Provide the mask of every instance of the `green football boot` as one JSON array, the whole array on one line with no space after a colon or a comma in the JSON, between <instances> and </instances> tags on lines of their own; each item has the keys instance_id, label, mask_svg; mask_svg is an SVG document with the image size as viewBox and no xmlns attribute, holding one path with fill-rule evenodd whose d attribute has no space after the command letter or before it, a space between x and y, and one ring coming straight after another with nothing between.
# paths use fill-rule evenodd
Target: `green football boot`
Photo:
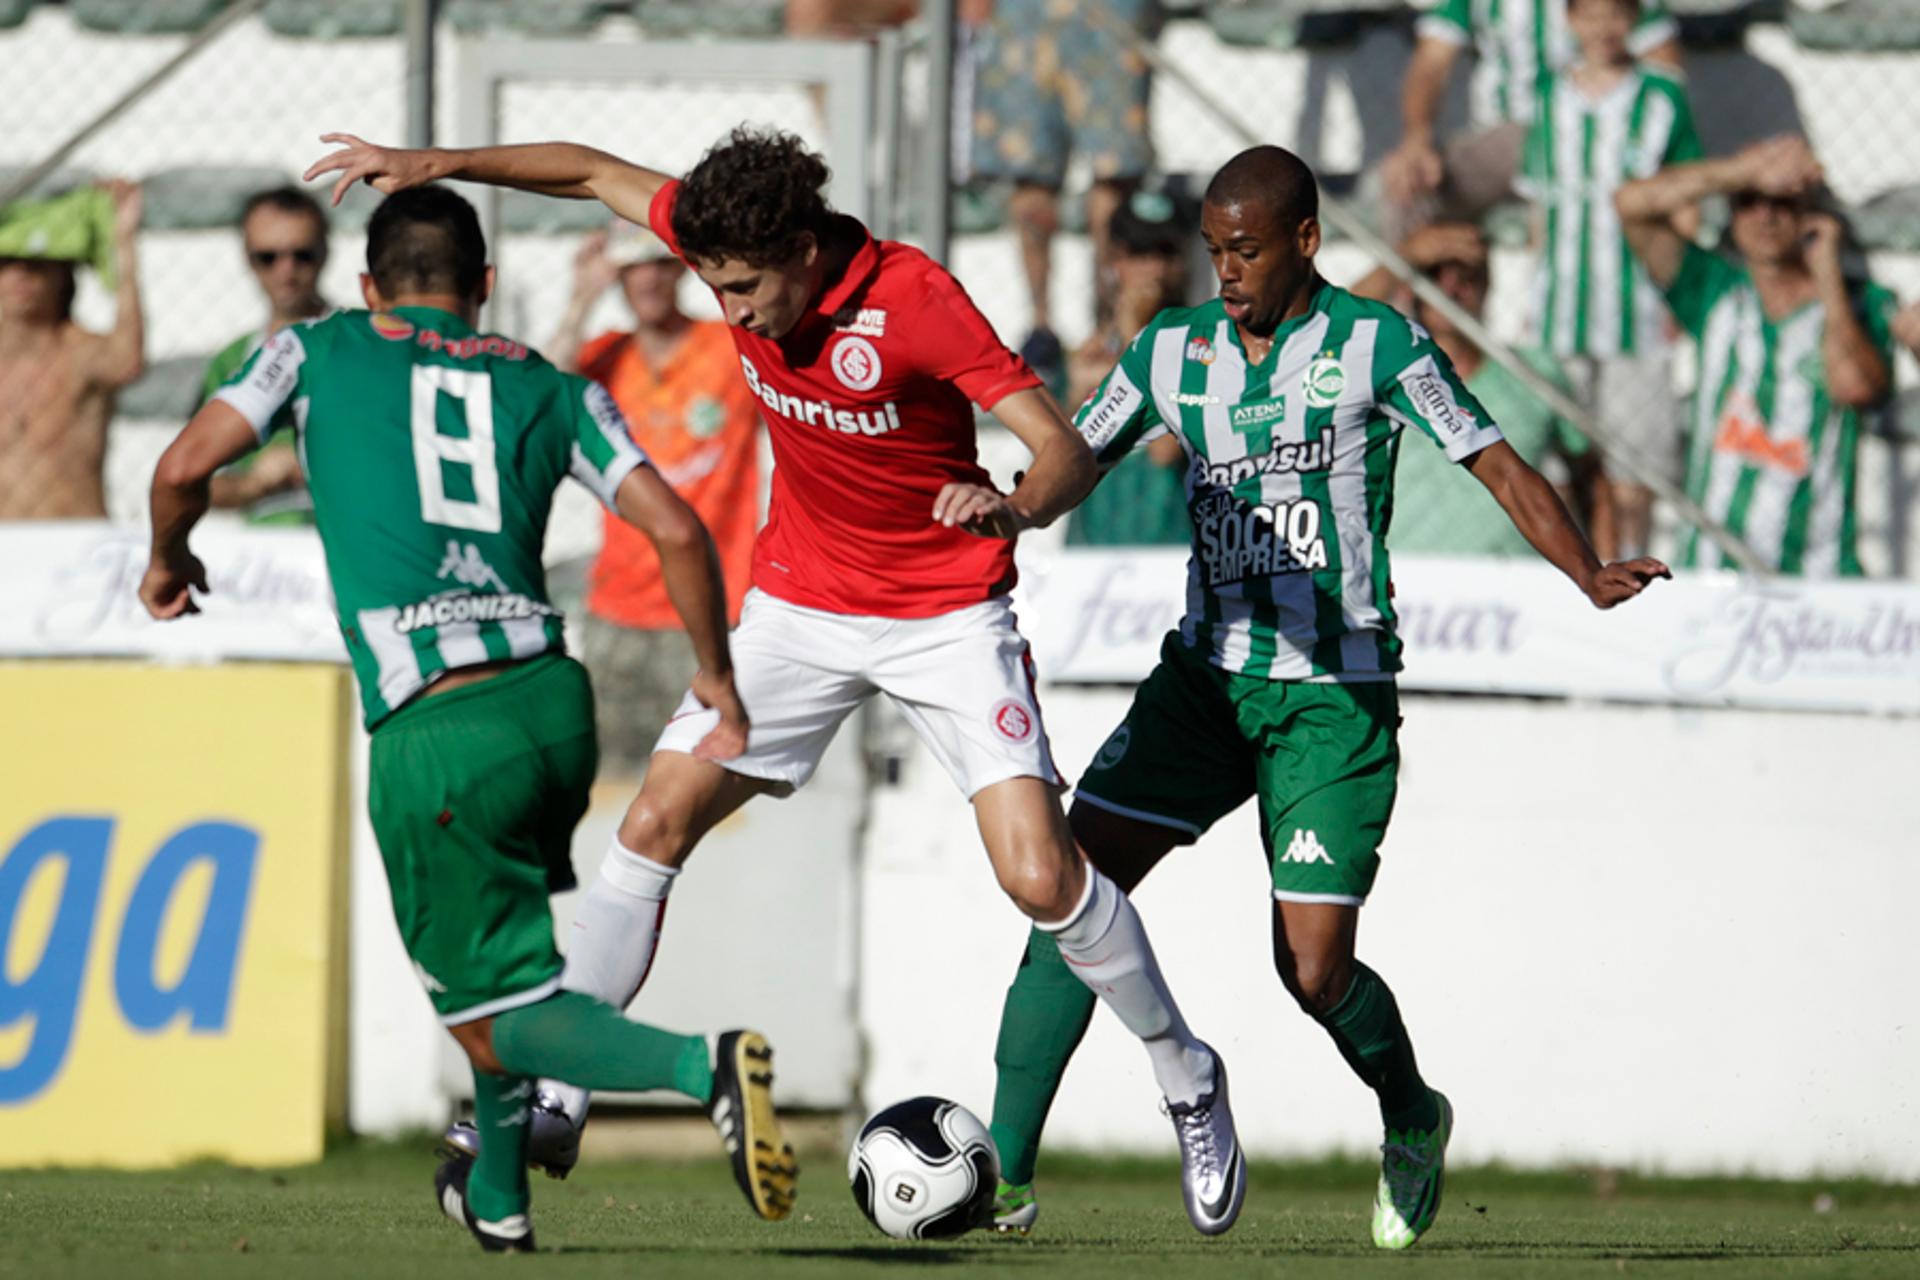
<instances>
[{"instance_id":1,"label":"green football boot","mask_svg":"<svg viewBox=\"0 0 1920 1280\"><path fill-rule=\"evenodd\" d=\"M1440 1112L1436 1128L1429 1130L1388 1131L1383 1148L1382 1171L1377 1190L1372 1227L1372 1240L1378 1248L1400 1250L1410 1248L1430 1228L1439 1210L1444 1180L1444 1161L1453 1121L1453 1110L1445 1095L1433 1091Z\"/></svg>"}]
</instances>

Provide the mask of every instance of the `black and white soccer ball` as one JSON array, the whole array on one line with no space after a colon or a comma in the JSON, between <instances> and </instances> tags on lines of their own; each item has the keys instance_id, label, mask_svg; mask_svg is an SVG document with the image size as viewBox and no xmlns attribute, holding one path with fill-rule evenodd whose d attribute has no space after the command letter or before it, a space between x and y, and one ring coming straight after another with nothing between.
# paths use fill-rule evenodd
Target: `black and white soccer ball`
<instances>
[{"instance_id":1,"label":"black and white soccer ball","mask_svg":"<svg viewBox=\"0 0 1920 1280\"><path fill-rule=\"evenodd\" d=\"M850 1154L849 1173L853 1195L862 1212L886 1235L901 1239L944 1239L958 1236L989 1221L1000 1172L998 1154L987 1129L974 1114L953 1101L925 1096L898 1102L874 1114L861 1129Z\"/></svg>"}]
</instances>

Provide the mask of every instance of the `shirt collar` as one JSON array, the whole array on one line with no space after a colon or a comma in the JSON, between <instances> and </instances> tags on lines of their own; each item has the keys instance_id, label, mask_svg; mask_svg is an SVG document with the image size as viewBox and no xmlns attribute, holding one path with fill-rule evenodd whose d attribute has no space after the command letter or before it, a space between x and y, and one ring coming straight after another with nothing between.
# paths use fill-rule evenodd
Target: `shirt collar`
<instances>
[{"instance_id":1,"label":"shirt collar","mask_svg":"<svg viewBox=\"0 0 1920 1280\"><path fill-rule=\"evenodd\" d=\"M846 215L836 215L835 233L843 235L850 230L859 236L858 246L838 278L824 289L814 305L814 311L829 317L840 311L878 270L880 249L868 229L856 219Z\"/></svg>"}]
</instances>

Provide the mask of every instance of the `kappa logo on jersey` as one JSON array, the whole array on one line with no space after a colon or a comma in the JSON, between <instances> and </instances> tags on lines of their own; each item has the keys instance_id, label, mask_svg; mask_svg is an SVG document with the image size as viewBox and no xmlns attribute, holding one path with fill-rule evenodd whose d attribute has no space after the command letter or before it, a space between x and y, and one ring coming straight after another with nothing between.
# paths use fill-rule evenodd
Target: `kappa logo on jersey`
<instances>
[{"instance_id":1,"label":"kappa logo on jersey","mask_svg":"<svg viewBox=\"0 0 1920 1280\"><path fill-rule=\"evenodd\" d=\"M1109 378L1103 392L1097 392L1080 411L1078 430L1090 448L1098 454L1130 420L1143 402L1142 392L1123 374L1117 369Z\"/></svg>"},{"instance_id":2,"label":"kappa logo on jersey","mask_svg":"<svg viewBox=\"0 0 1920 1280\"><path fill-rule=\"evenodd\" d=\"M1333 861L1313 830L1297 829L1280 861L1301 864L1323 864L1332 865Z\"/></svg>"},{"instance_id":3,"label":"kappa logo on jersey","mask_svg":"<svg viewBox=\"0 0 1920 1280\"><path fill-rule=\"evenodd\" d=\"M1426 372L1403 380L1403 384L1415 409L1428 424L1450 435L1460 435L1475 425L1466 410L1459 405L1445 379L1437 372Z\"/></svg>"},{"instance_id":4,"label":"kappa logo on jersey","mask_svg":"<svg viewBox=\"0 0 1920 1280\"><path fill-rule=\"evenodd\" d=\"M370 327L383 338L392 341L403 341L413 336L416 331L415 326L404 318L386 313L375 313L369 316Z\"/></svg>"},{"instance_id":5,"label":"kappa logo on jersey","mask_svg":"<svg viewBox=\"0 0 1920 1280\"><path fill-rule=\"evenodd\" d=\"M851 335L838 340L830 357L830 364L837 379L850 390L863 392L870 390L878 384L882 375L882 365L877 351L871 342L857 335Z\"/></svg>"},{"instance_id":6,"label":"kappa logo on jersey","mask_svg":"<svg viewBox=\"0 0 1920 1280\"><path fill-rule=\"evenodd\" d=\"M1103 769L1111 769L1123 759L1130 746L1131 737L1130 726L1122 724L1107 739L1096 754L1092 763L1092 768Z\"/></svg>"},{"instance_id":7,"label":"kappa logo on jersey","mask_svg":"<svg viewBox=\"0 0 1920 1280\"><path fill-rule=\"evenodd\" d=\"M428 971L416 960L413 965L418 979L427 991L437 994L444 994L447 990L446 986L442 983Z\"/></svg>"},{"instance_id":8,"label":"kappa logo on jersey","mask_svg":"<svg viewBox=\"0 0 1920 1280\"><path fill-rule=\"evenodd\" d=\"M1216 353L1213 344L1207 337L1197 335L1190 338L1185 349L1185 358L1190 361L1195 361L1205 365L1210 365L1215 361Z\"/></svg>"},{"instance_id":9,"label":"kappa logo on jersey","mask_svg":"<svg viewBox=\"0 0 1920 1280\"><path fill-rule=\"evenodd\" d=\"M464 585L472 587L492 586L495 591L504 592L508 589L505 583L472 543L461 545L451 539L446 542L446 550L436 576L442 580L451 579Z\"/></svg>"},{"instance_id":10,"label":"kappa logo on jersey","mask_svg":"<svg viewBox=\"0 0 1920 1280\"><path fill-rule=\"evenodd\" d=\"M1323 517L1318 503L1308 497L1258 505L1242 502L1227 492L1217 491L1193 502L1194 546L1206 586L1215 588L1258 577L1328 568L1329 559L1322 531Z\"/></svg>"},{"instance_id":11,"label":"kappa logo on jersey","mask_svg":"<svg viewBox=\"0 0 1920 1280\"><path fill-rule=\"evenodd\" d=\"M740 360L749 388L768 410L798 424L817 425L844 433L876 436L900 429L902 425L896 402L888 401L877 410L863 411L842 409L825 400L809 400L780 392L764 381L751 359L742 354Z\"/></svg>"},{"instance_id":12,"label":"kappa logo on jersey","mask_svg":"<svg viewBox=\"0 0 1920 1280\"><path fill-rule=\"evenodd\" d=\"M877 338L885 336L887 312L884 308L860 308L853 312L850 319L844 311L835 315L835 329L839 332Z\"/></svg>"},{"instance_id":13,"label":"kappa logo on jersey","mask_svg":"<svg viewBox=\"0 0 1920 1280\"><path fill-rule=\"evenodd\" d=\"M1029 741L1035 733L1035 720L1028 708L1015 699L1003 699L995 708L992 719L995 730L1011 743L1020 744Z\"/></svg>"},{"instance_id":14,"label":"kappa logo on jersey","mask_svg":"<svg viewBox=\"0 0 1920 1280\"><path fill-rule=\"evenodd\" d=\"M1310 407L1327 408L1336 405L1346 388L1347 378L1342 361L1330 354L1324 354L1308 364L1303 381L1305 400Z\"/></svg>"},{"instance_id":15,"label":"kappa logo on jersey","mask_svg":"<svg viewBox=\"0 0 1920 1280\"><path fill-rule=\"evenodd\" d=\"M1328 428L1312 439L1277 444L1261 455L1213 465L1197 454L1192 462L1192 482L1195 489L1231 489L1244 481L1258 476L1319 471L1330 467L1334 448L1334 432Z\"/></svg>"}]
</instances>

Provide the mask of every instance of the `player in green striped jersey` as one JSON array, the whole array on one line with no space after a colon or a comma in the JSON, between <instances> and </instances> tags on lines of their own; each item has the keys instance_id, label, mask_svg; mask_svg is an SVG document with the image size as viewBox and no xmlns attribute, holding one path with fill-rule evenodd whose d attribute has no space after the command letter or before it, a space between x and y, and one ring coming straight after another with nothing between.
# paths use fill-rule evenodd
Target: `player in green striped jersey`
<instances>
[{"instance_id":1,"label":"player in green striped jersey","mask_svg":"<svg viewBox=\"0 0 1920 1280\"><path fill-rule=\"evenodd\" d=\"M162 620L197 611L189 588L206 591L206 572L187 544L217 469L255 446L290 405L334 593L370 732L370 807L404 941L422 985L474 1068L476 1151L450 1151L436 1178L437 1199L490 1251L532 1250L525 1154L535 1078L551 1075L594 1088L672 1089L707 1105L733 1154L736 1177L757 1214L785 1217L793 1190L790 1149L783 1160L764 1040L750 1032L727 1032L710 1055L706 1041L626 1021L615 1007L565 988L546 894L571 886L570 833L585 810L596 759L591 691L583 668L564 655L560 616L547 599L540 549L555 488L570 474L650 537L702 665L692 689L722 717L698 751L722 759L743 749L748 725L732 681L722 583L707 531L641 454L604 389L554 368L520 343L474 329L493 278L476 214L452 191L428 186L387 199L368 226L367 309L280 329L196 415L158 462L152 489L153 555L139 592L150 613Z\"/></svg>"},{"instance_id":2,"label":"player in green striped jersey","mask_svg":"<svg viewBox=\"0 0 1920 1280\"><path fill-rule=\"evenodd\" d=\"M1387 1134L1372 1234L1382 1248L1410 1246L1434 1219L1451 1111L1423 1082L1390 989L1353 954L1359 909L1370 889L1396 786L1398 713L1392 674L1400 667L1387 557L1395 457L1403 433L1419 436L1410 447L1441 449L1487 487L1525 537L1602 609L1632 597L1667 568L1653 559L1601 565L1549 484L1511 449L1425 331L1393 309L1326 283L1313 267L1320 240L1314 176L1295 155L1261 146L1231 160L1208 185L1201 228L1221 286L1215 301L1160 313L1076 416L1079 429L1107 468L1142 441L1171 432L1184 448L1194 534L1186 615L1128 712L1082 777L1070 817L1080 847L1119 884L1130 889L1175 846L1188 844L1251 796L1257 796L1273 879L1275 963L1283 983L1378 1096ZM993 1132L1004 1164L999 1224L1019 1230L1038 1212L1030 1184L1044 1114L1093 1007L1047 937L1035 933L1009 992L1001 1026Z\"/></svg>"},{"instance_id":3,"label":"player in green striped jersey","mask_svg":"<svg viewBox=\"0 0 1920 1280\"><path fill-rule=\"evenodd\" d=\"M1533 298L1535 342L1563 362L1609 443L1625 449L1677 486L1682 476L1664 301L1631 253L1613 206L1613 194L1624 181L1702 157L1684 87L1664 69L1634 62L1628 38L1642 7L1638 0L1567 0L1567 20L1579 50L1570 66L1544 77L1539 105L1523 158L1519 190L1535 203L1536 240L1543 254ZM1618 544L1627 555L1645 551L1650 534L1652 489L1625 478L1615 484ZM1682 229L1691 231L1696 218L1686 209Z\"/></svg>"},{"instance_id":4,"label":"player in green striped jersey","mask_svg":"<svg viewBox=\"0 0 1920 1280\"><path fill-rule=\"evenodd\" d=\"M1839 222L1813 205L1823 170L1803 139L1786 135L1752 145L1733 156L1679 166L1624 186L1615 198L1629 242L1679 320L1699 341L1699 383L1688 425L1688 494L1778 572L1813 577L1860 575L1855 547L1854 489L1861 411L1882 403L1890 391L1892 295L1870 281L1849 279L1842 265ZM1744 262L1737 263L1693 245L1670 225L1673 211L1716 193L1733 197L1730 240ZM1691 530L1683 534L1681 563L1733 566Z\"/></svg>"}]
</instances>

